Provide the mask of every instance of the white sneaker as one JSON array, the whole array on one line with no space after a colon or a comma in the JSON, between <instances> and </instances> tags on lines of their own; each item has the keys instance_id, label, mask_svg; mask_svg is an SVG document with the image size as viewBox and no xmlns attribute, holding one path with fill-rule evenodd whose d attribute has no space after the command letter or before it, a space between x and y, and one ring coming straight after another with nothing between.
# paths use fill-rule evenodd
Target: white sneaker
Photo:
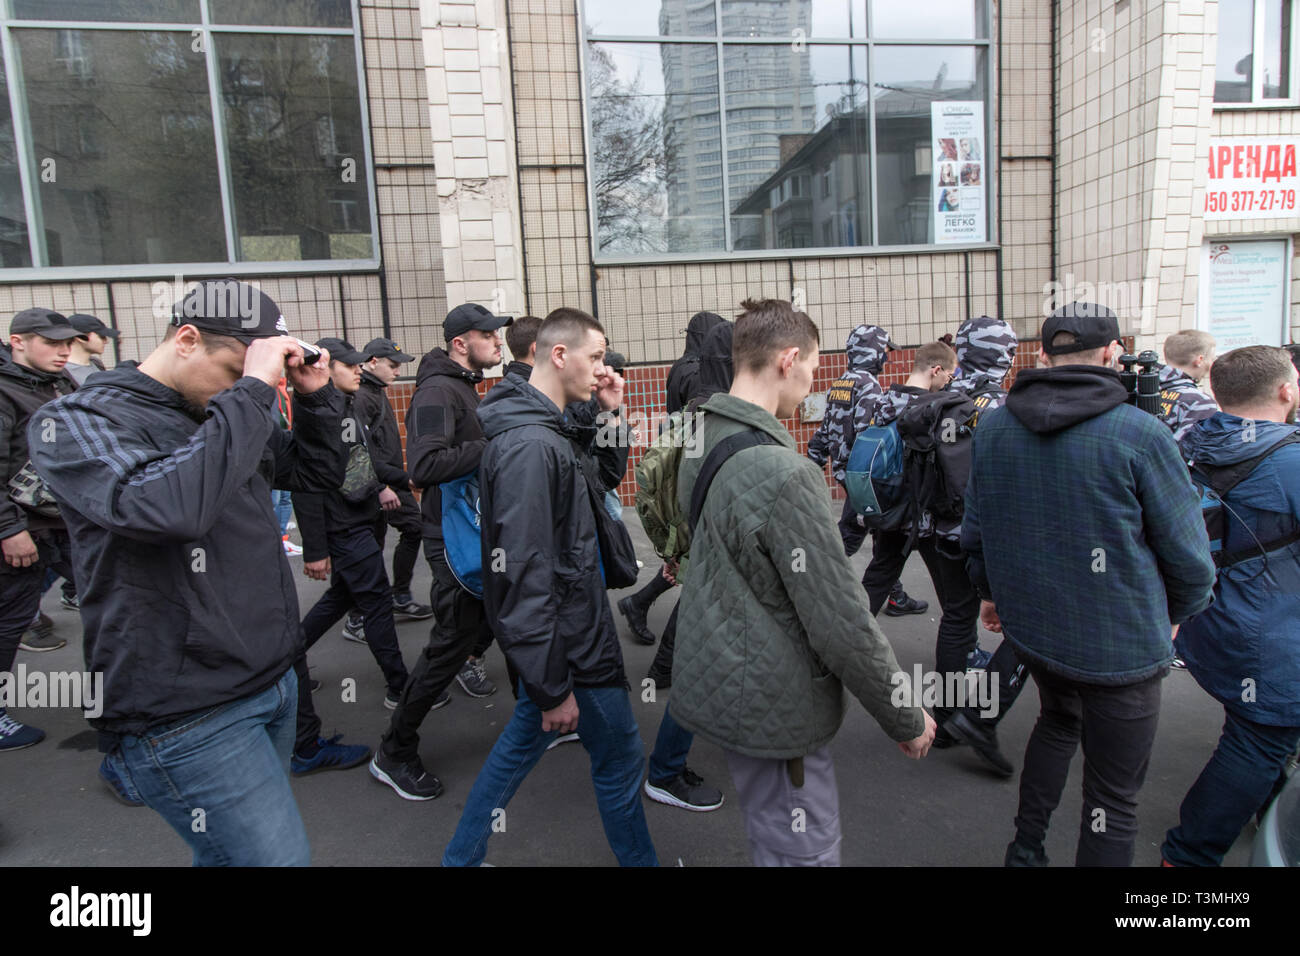
<instances>
[{"instance_id":1,"label":"white sneaker","mask_svg":"<svg viewBox=\"0 0 1300 956\"><path fill-rule=\"evenodd\" d=\"M303 555L303 548L294 544L286 538L283 541L283 545L286 555L296 557Z\"/></svg>"},{"instance_id":2,"label":"white sneaker","mask_svg":"<svg viewBox=\"0 0 1300 956\"><path fill-rule=\"evenodd\" d=\"M547 747L547 751L554 749L559 746L566 743L575 742L579 741L579 734L575 733L562 734L556 737Z\"/></svg>"}]
</instances>

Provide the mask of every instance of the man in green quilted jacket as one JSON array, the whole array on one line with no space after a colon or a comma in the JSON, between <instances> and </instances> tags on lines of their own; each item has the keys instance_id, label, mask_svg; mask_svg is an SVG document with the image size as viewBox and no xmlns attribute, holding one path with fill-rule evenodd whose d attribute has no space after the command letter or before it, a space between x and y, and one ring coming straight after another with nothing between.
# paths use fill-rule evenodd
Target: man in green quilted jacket
<instances>
[{"instance_id":1,"label":"man in green quilted jacket","mask_svg":"<svg viewBox=\"0 0 1300 956\"><path fill-rule=\"evenodd\" d=\"M919 706L887 640L876 623L843 549L823 475L798 449L779 419L791 417L810 389L818 362L818 331L810 318L783 300L744 301L732 339L735 380L729 394L717 394L704 405L702 454L683 458L679 480L679 504L688 514L697 478L710 461L709 452L727 437L752 429L769 440L736 452L715 471L692 538L692 572L683 586L674 672L672 713L683 726L724 749L745 820L755 865L838 865L841 856L838 797L829 744L842 722L846 686L908 757L923 758L934 739L935 723Z\"/></svg>"}]
</instances>

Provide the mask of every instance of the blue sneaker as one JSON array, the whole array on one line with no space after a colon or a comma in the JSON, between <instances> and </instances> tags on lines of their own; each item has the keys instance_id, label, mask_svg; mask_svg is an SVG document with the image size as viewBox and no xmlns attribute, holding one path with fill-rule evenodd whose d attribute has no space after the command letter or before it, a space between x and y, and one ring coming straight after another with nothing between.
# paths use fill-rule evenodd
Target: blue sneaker
<instances>
[{"instance_id":1,"label":"blue sneaker","mask_svg":"<svg viewBox=\"0 0 1300 956\"><path fill-rule=\"evenodd\" d=\"M119 774L107 755L98 768L98 774L115 798L125 805L133 807L145 806L133 784Z\"/></svg>"},{"instance_id":2,"label":"blue sneaker","mask_svg":"<svg viewBox=\"0 0 1300 956\"><path fill-rule=\"evenodd\" d=\"M973 670L986 670L993 654L977 646L977 648L968 654L966 665L968 671Z\"/></svg>"},{"instance_id":3,"label":"blue sneaker","mask_svg":"<svg viewBox=\"0 0 1300 956\"><path fill-rule=\"evenodd\" d=\"M291 770L294 776L301 776L324 770L342 770L351 768L368 761L372 754L371 748L363 745L345 745L338 742L343 735L337 734L327 740L323 738L318 738L319 751L311 757L302 757L295 753L291 759Z\"/></svg>"},{"instance_id":4,"label":"blue sneaker","mask_svg":"<svg viewBox=\"0 0 1300 956\"><path fill-rule=\"evenodd\" d=\"M0 708L0 752L21 749L32 746L42 741L46 737L45 732L34 727L23 724L8 716L5 708Z\"/></svg>"}]
</instances>

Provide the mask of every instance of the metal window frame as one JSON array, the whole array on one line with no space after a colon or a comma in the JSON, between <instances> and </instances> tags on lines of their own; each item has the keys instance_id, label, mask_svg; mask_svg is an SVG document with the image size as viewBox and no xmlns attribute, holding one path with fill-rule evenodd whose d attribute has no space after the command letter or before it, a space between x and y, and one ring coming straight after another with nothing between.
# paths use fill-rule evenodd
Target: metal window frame
<instances>
[{"instance_id":1,"label":"metal window frame","mask_svg":"<svg viewBox=\"0 0 1300 956\"><path fill-rule=\"evenodd\" d=\"M1263 70L1253 68L1251 88L1251 100L1247 102L1224 102L1212 101L1212 111L1244 111L1267 109L1287 109L1300 107L1300 79L1296 72L1300 65L1300 56L1297 52L1297 45L1300 41L1300 22L1296 19L1300 11L1296 0L1282 0L1291 5L1291 41L1289 49L1290 59L1289 77L1291 92L1289 97L1268 99L1263 98ZM1264 14L1266 0L1254 0L1254 12L1252 46L1252 59L1256 51L1263 49L1265 38Z\"/></svg>"},{"instance_id":2,"label":"metal window frame","mask_svg":"<svg viewBox=\"0 0 1300 956\"><path fill-rule=\"evenodd\" d=\"M722 0L715 0L715 35L637 35L590 33L586 29L585 0L574 0L577 18L584 153L591 260L593 267L781 259L804 259L996 250L1001 244L992 210L996 208L999 156L994 153L1001 145L992 141L993 113L997 106L997 79L991 50L1002 38L994 36L994 3L983 3L983 38L875 38L871 36L871 2L864 2L866 37L799 37L803 45L864 46L867 50L869 176L865 193L871 209L869 245L751 250L734 250L730 210L730 176L727 146L726 95L723 57L725 45L751 44L772 46L790 42L790 36L734 37L722 36ZM722 150L724 248L705 252L605 256L599 252L591 157L592 130L589 103L589 47L594 43L714 45L716 53L720 145ZM985 166L984 177L988 200L984 212L986 241L978 243L880 245L878 226L878 163L876 154L875 97L870 94L877 46L953 46L984 50L985 107L984 112Z\"/></svg>"},{"instance_id":3,"label":"metal window frame","mask_svg":"<svg viewBox=\"0 0 1300 956\"><path fill-rule=\"evenodd\" d=\"M208 0L199 0L200 22L135 22L23 19L12 15L12 0L0 0L0 48L3 52L32 266L0 269L0 284L54 281L157 279L186 276L302 275L344 272L374 272L381 267L377 188L363 50L359 0L351 0L352 27L306 27L212 23ZM119 32L167 32L202 36L224 224L227 258L224 262L148 263L49 266L42 210L37 188L38 173L19 51L11 32L26 29ZM225 120L216 60L215 37L222 34L352 37L363 154L369 199L372 256L368 258L255 261L238 259L239 244Z\"/></svg>"}]
</instances>

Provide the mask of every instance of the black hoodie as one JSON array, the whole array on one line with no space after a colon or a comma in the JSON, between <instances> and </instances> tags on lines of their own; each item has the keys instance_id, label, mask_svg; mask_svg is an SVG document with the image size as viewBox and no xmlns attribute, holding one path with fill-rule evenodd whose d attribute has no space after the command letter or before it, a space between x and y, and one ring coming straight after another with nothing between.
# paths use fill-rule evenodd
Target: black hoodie
<instances>
[{"instance_id":1,"label":"black hoodie","mask_svg":"<svg viewBox=\"0 0 1300 956\"><path fill-rule=\"evenodd\" d=\"M442 541L440 483L468 474L477 468L487 442L476 412L480 399L475 387L483 378L482 372L471 372L452 360L443 348L434 348L421 359L417 374L417 386L406 418L408 471L415 484L422 489L421 507L424 538L440 548Z\"/></svg>"},{"instance_id":2,"label":"black hoodie","mask_svg":"<svg viewBox=\"0 0 1300 956\"><path fill-rule=\"evenodd\" d=\"M9 349L0 350L0 457L0 521L0 538L7 538L25 531L60 530L65 526L61 518L40 515L24 508L9 497L8 482L27 464L29 457L27 434L28 421L37 409L61 395L71 394L76 388L74 380L64 373L45 373L13 362Z\"/></svg>"},{"instance_id":3,"label":"black hoodie","mask_svg":"<svg viewBox=\"0 0 1300 956\"><path fill-rule=\"evenodd\" d=\"M732 348L734 325L728 321L709 330L701 348L698 375L692 391L688 396L688 404L693 408L697 408L708 400L713 394L729 392L734 378Z\"/></svg>"},{"instance_id":4,"label":"black hoodie","mask_svg":"<svg viewBox=\"0 0 1300 956\"><path fill-rule=\"evenodd\" d=\"M489 440L480 469L483 554L504 556L505 568L494 574L491 560L484 563L484 601L493 634L522 679L529 697L544 711L562 703L574 687L623 687L627 685L620 645L599 564L596 522L581 459L594 432L567 421L553 403L531 384L510 375L492 389L477 411Z\"/></svg>"},{"instance_id":5,"label":"black hoodie","mask_svg":"<svg viewBox=\"0 0 1300 956\"><path fill-rule=\"evenodd\" d=\"M707 334L719 324L731 325L724 318L712 312L698 312L688 323L685 348L681 357L671 366L666 383L666 406L669 414L682 410L696 391L696 380L700 372L700 358Z\"/></svg>"},{"instance_id":6,"label":"black hoodie","mask_svg":"<svg viewBox=\"0 0 1300 956\"><path fill-rule=\"evenodd\" d=\"M1099 366L1069 365L1043 369L1027 369L1018 374L1006 401L1006 407L1028 429L1039 434L1051 434L1096 417L1125 402L1128 396L1117 371Z\"/></svg>"}]
</instances>

